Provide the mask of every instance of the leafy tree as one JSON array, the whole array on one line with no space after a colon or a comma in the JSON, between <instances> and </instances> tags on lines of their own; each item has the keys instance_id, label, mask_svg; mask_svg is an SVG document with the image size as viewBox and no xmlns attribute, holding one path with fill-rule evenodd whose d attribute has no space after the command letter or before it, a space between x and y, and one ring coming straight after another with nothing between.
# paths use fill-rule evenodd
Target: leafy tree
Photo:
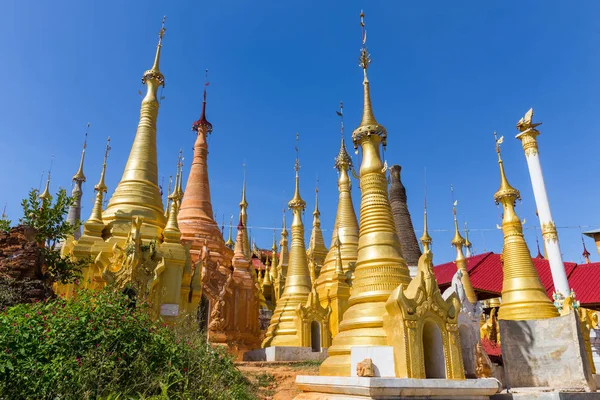
<instances>
[{"instance_id":1,"label":"leafy tree","mask_svg":"<svg viewBox=\"0 0 600 400\"><path fill-rule=\"evenodd\" d=\"M5 232L5 233L9 231L11 226L11 221L7 219L6 215L3 214L0 219L0 232Z\"/></svg>"},{"instance_id":2,"label":"leafy tree","mask_svg":"<svg viewBox=\"0 0 600 400\"><path fill-rule=\"evenodd\" d=\"M60 188L56 196L56 201L51 197L40 199L38 190L32 188L27 198L22 200L23 216L19 222L35 229L37 233L36 240L42 252L44 263L43 277L47 284L51 285L56 282L69 283L76 281L81 275L81 269L89 264L89 259L74 260L69 257L63 257L56 247L59 242L63 241L74 232L75 226L65 220L69 207L73 204L74 198L68 197L65 188Z\"/></svg>"}]
</instances>

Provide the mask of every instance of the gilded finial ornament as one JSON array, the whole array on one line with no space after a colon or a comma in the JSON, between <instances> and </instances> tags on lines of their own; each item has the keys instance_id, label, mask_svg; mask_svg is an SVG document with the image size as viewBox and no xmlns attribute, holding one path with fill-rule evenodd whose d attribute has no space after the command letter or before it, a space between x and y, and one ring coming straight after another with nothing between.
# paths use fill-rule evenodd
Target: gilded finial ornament
<instances>
[{"instance_id":1,"label":"gilded finial ornament","mask_svg":"<svg viewBox=\"0 0 600 400\"><path fill-rule=\"evenodd\" d=\"M338 171L344 168L347 170L349 170L353 168L352 160L346 149L344 135L344 129L343 108L343 104L344 103L340 102L340 110L335 112L340 118L340 122L341 142L340 149L338 154L335 160L334 168L338 169Z\"/></svg>"},{"instance_id":2,"label":"gilded finial ornament","mask_svg":"<svg viewBox=\"0 0 600 400\"><path fill-rule=\"evenodd\" d=\"M538 147L537 136L541 133L535 128L543 123L533 123L533 117L534 113L533 108L530 108L525 115L525 116L520 119L516 125L517 129L521 132L515 137L520 140L521 140L523 148L527 157L533 155L537 155L539 151Z\"/></svg>"},{"instance_id":3,"label":"gilded finial ornament","mask_svg":"<svg viewBox=\"0 0 600 400\"><path fill-rule=\"evenodd\" d=\"M43 200L50 200L52 197L50 193L49 187L51 180L51 172L53 164L54 156L52 154L50 166L48 173L47 179L44 191L39 195L39 198Z\"/></svg>"},{"instance_id":4,"label":"gilded finial ornament","mask_svg":"<svg viewBox=\"0 0 600 400\"><path fill-rule=\"evenodd\" d=\"M159 86L165 86L164 81L164 75L160 71L159 67L161 51L162 43L163 38L166 31L165 24L166 18L166 14L162 20L162 24L161 28L159 32L159 39L154 63L151 69L145 72L142 78L142 83L145 84L150 80L154 80L158 82Z\"/></svg>"}]
</instances>

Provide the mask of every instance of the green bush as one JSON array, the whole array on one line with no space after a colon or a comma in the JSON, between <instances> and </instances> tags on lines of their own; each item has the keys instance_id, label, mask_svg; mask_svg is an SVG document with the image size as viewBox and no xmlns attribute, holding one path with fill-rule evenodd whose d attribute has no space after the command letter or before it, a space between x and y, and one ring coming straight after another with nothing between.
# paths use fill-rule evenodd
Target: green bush
<instances>
[{"instance_id":1,"label":"green bush","mask_svg":"<svg viewBox=\"0 0 600 400\"><path fill-rule=\"evenodd\" d=\"M173 329L150 319L147 305L139 304L133 307L128 297L109 288L97 292L81 291L74 300L57 299L31 304L22 304L6 309L0 313L0 399L119 399L142 398L173 399L254 399L250 384L234 366L232 360L221 351L213 349L191 321Z\"/></svg>"}]
</instances>

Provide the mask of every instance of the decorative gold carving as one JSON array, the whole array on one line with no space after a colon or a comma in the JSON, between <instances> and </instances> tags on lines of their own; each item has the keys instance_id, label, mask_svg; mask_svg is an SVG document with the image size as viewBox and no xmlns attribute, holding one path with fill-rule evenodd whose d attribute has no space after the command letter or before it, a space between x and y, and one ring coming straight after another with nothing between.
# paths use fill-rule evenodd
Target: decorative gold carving
<instances>
[{"instance_id":1,"label":"decorative gold carving","mask_svg":"<svg viewBox=\"0 0 600 400\"><path fill-rule=\"evenodd\" d=\"M491 363L481 344L482 343L476 343L476 376L479 378L489 378L493 376Z\"/></svg>"},{"instance_id":2,"label":"decorative gold carving","mask_svg":"<svg viewBox=\"0 0 600 400\"><path fill-rule=\"evenodd\" d=\"M549 221L547 222L542 224L541 228L542 232L542 235L545 241L549 242L550 241L554 243L558 242L558 235L556 227L554 222L553 221Z\"/></svg>"}]
</instances>

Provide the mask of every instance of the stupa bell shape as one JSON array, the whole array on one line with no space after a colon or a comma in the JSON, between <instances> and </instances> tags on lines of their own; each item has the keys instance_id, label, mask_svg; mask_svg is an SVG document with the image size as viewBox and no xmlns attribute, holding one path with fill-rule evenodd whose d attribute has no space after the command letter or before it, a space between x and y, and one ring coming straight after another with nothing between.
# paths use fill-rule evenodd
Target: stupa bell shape
<instances>
[{"instance_id":1,"label":"stupa bell shape","mask_svg":"<svg viewBox=\"0 0 600 400\"><path fill-rule=\"evenodd\" d=\"M321 228L320 213L318 205L318 188L317 186L316 191L315 209L313 213L313 222L309 245L307 252L307 256L313 259L315 266L315 271L316 275L318 277L323 266L325 258L328 252L324 242L322 229Z\"/></svg>"},{"instance_id":2,"label":"stupa bell shape","mask_svg":"<svg viewBox=\"0 0 600 400\"><path fill-rule=\"evenodd\" d=\"M164 77L159 68L162 43L162 33L156 52L155 60L152 68L144 73L142 82L147 85L147 92L142 101L139 122L135 137L123 175L103 214L103 222L113 235L126 237L130 230L132 218L139 217L142 221L141 234L142 238L153 238L159 236L166 224L162 200L158 183L158 172L156 131L159 103L157 96L158 87L164 86Z\"/></svg>"},{"instance_id":3,"label":"stupa bell shape","mask_svg":"<svg viewBox=\"0 0 600 400\"><path fill-rule=\"evenodd\" d=\"M318 276L316 287L322 307L331 306L330 325L331 332L333 336L337 335L342 317L347 308L352 283L350 278L354 271L357 258L359 231L358 223L351 196L351 183L349 173L352 166L352 161L346 150L343 135L339 153L335 160L335 167L338 171L338 204L330 249L325 259L324 265ZM335 269L339 261L341 271Z\"/></svg>"},{"instance_id":4,"label":"stupa bell shape","mask_svg":"<svg viewBox=\"0 0 600 400\"><path fill-rule=\"evenodd\" d=\"M363 46L359 60L364 72L364 105L362 121L352 134L355 148L362 147L362 162L360 168L360 187L361 191L360 224L357 259L349 305L339 326L339 332L333 339L332 345L328 350L329 356L320 367L320 375L350 376L351 372L350 352L352 346L387 346L386 333L383 328L383 317L388 296L401 284L407 285L411 281L407 265L402 256L400 243L397 235L388 195L388 188L384 164L380 157L380 144L386 145L387 130L375 120L371 103L369 81L367 77L367 69L370 62L370 57L365 46L366 36L363 36Z\"/></svg>"},{"instance_id":5,"label":"stupa bell shape","mask_svg":"<svg viewBox=\"0 0 600 400\"><path fill-rule=\"evenodd\" d=\"M497 143L498 161L500 170L501 186L494 196L495 201L503 207L503 213L502 228L504 236L504 242L502 254L503 270L502 303L500 307L498 318L502 320L531 320L557 317L559 313L547 295L532 261L530 252L524 238L522 224L515 211L515 201L521 197L519 191L510 185L506 177L503 163L500 153L500 139Z\"/></svg>"},{"instance_id":6,"label":"stupa bell shape","mask_svg":"<svg viewBox=\"0 0 600 400\"><path fill-rule=\"evenodd\" d=\"M184 195L182 200L178 218L179 225L182 233L182 242L191 244L190 252L195 263L202 257L202 250L205 243L209 250L211 262L229 265L233 252L227 247L217 223L214 219L211 198L208 169L208 147L207 138L213 128L211 123L206 118L206 89L205 87L201 115L199 119L193 123L192 129L197 135L194 146L194 154Z\"/></svg>"},{"instance_id":7,"label":"stupa bell shape","mask_svg":"<svg viewBox=\"0 0 600 400\"><path fill-rule=\"evenodd\" d=\"M288 205L294 215L291 226L292 235L289 262L285 284L281 297L279 298L263 343L261 347L284 346L303 346L305 342L300 326L302 322L298 320L297 311L298 307L305 305L311 291L311 280L308 265L304 235L304 225L302 221L302 213L306 206L306 202L301 198L299 188L299 162L296 158L296 167L295 190L293 198L289 201Z\"/></svg>"}]
</instances>

